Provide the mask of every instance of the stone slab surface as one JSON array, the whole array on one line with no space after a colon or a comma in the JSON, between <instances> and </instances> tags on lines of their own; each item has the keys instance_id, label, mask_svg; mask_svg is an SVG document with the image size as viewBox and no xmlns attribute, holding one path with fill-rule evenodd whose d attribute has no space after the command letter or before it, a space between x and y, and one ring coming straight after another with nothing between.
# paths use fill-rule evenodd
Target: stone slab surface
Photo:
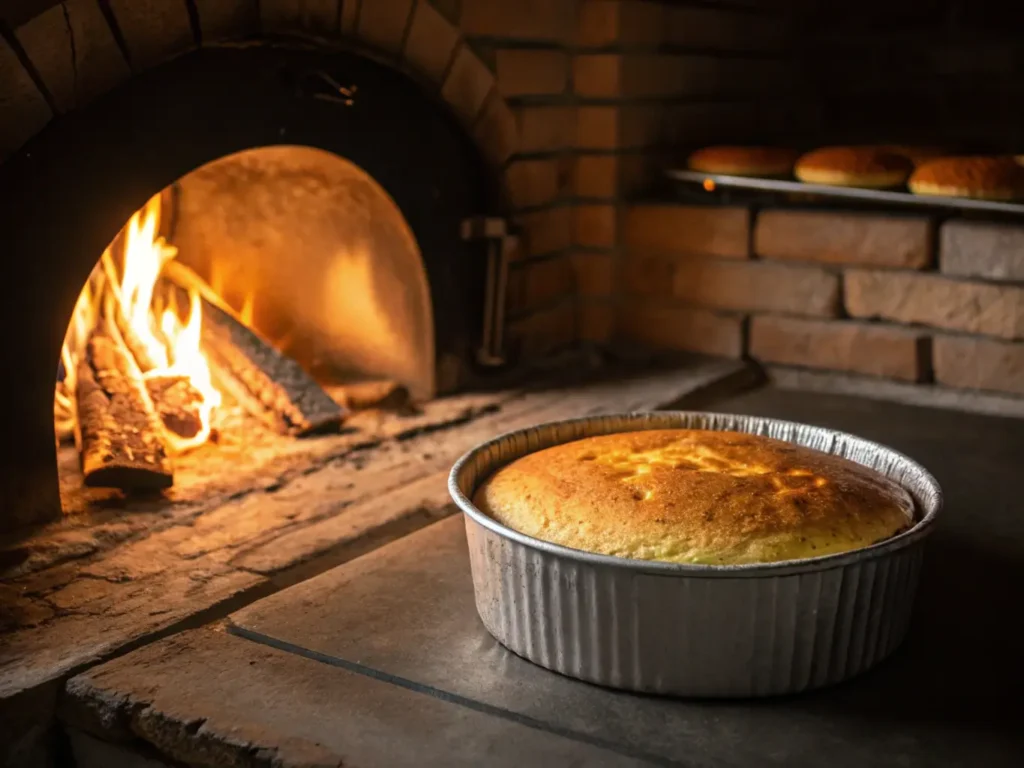
<instances>
[{"instance_id":1,"label":"stone slab surface","mask_svg":"<svg viewBox=\"0 0 1024 768\"><path fill-rule=\"evenodd\" d=\"M427 691L416 691L209 629L191 631L147 647L69 680L60 715L76 735L72 743L81 765L100 765L114 757L124 761L104 764L155 768L165 764L214 768L221 766L274 766L278 768L341 768L456 766L633 766L641 763L594 746L440 698Z\"/></svg>"},{"instance_id":2,"label":"stone slab surface","mask_svg":"<svg viewBox=\"0 0 1024 768\"><path fill-rule=\"evenodd\" d=\"M1020 514L1019 458L1024 452L1024 423L850 398L766 389L715 404L715 410L774 416L844 429L888 444L917 458L932 470L946 491L947 510L929 545L917 609L907 642L889 661L867 675L831 689L776 700L697 702L628 695L573 681L541 669L504 650L485 632L475 613L462 521L455 516L316 578L255 603L231 616L231 632L306 656L546 723L550 727L612 745L632 755L687 766L1008 766L1020 766L1024 748L1018 717L1024 658L1020 652L1017 608L1024 590L1024 515Z\"/></svg>"}]
</instances>

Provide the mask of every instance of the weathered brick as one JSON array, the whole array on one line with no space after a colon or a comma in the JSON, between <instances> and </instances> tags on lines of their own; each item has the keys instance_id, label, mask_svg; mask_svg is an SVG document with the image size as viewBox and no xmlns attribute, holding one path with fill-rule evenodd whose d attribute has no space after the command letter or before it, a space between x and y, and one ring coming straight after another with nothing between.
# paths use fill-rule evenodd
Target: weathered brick
<instances>
[{"instance_id":1,"label":"weathered brick","mask_svg":"<svg viewBox=\"0 0 1024 768\"><path fill-rule=\"evenodd\" d=\"M515 108L518 126L521 152L542 152L555 151L575 146L576 142L576 129L575 108L560 106L529 106Z\"/></svg>"},{"instance_id":2,"label":"weathered brick","mask_svg":"<svg viewBox=\"0 0 1024 768\"><path fill-rule=\"evenodd\" d=\"M576 245L596 247L613 247L616 243L616 214L615 207L611 205L577 205L574 210L574 241Z\"/></svg>"},{"instance_id":3,"label":"weathered brick","mask_svg":"<svg viewBox=\"0 0 1024 768\"><path fill-rule=\"evenodd\" d=\"M933 343L933 364L936 380L941 384L959 388L989 390L1024 395L1024 344L969 337L937 335Z\"/></svg>"},{"instance_id":4,"label":"weathered brick","mask_svg":"<svg viewBox=\"0 0 1024 768\"><path fill-rule=\"evenodd\" d=\"M636 45L653 45L663 42L665 36L666 4L660 0L626 0L621 3L619 22L620 43Z\"/></svg>"},{"instance_id":5,"label":"weathered brick","mask_svg":"<svg viewBox=\"0 0 1024 768\"><path fill-rule=\"evenodd\" d=\"M263 29L269 32L294 31L302 31L329 35L337 33L339 29L339 0L303 0L299 3L294 0L259 0L259 5ZM355 23L355 16L350 16L349 23ZM346 1L345 6L354 5Z\"/></svg>"},{"instance_id":6,"label":"weathered brick","mask_svg":"<svg viewBox=\"0 0 1024 768\"><path fill-rule=\"evenodd\" d=\"M883 318L905 323L921 324L951 330L988 335L1008 339L1024 338L1024 288L967 282L934 275L864 270L847 270L844 276L846 308L852 316L866 318Z\"/></svg>"},{"instance_id":7,"label":"weathered brick","mask_svg":"<svg viewBox=\"0 0 1024 768\"><path fill-rule=\"evenodd\" d=\"M704 57L681 56L676 54L654 53L630 53L622 55L619 95L633 97L660 98L677 96L692 90L687 85L691 67L695 67L695 60L703 60Z\"/></svg>"},{"instance_id":8,"label":"weathered brick","mask_svg":"<svg viewBox=\"0 0 1024 768\"><path fill-rule=\"evenodd\" d=\"M573 59L573 90L577 95L596 98L604 97L609 98L619 96L621 92L622 54L578 54Z\"/></svg>"},{"instance_id":9,"label":"weathered brick","mask_svg":"<svg viewBox=\"0 0 1024 768\"><path fill-rule=\"evenodd\" d=\"M363 3L358 20L357 33L361 39L389 53L398 53L401 48L405 31L413 5L413 0L373 0Z\"/></svg>"},{"instance_id":10,"label":"weathered brick","mask_svg":"<svg viewBox=\"0 0 1024 768\"><path fill-rule=\"evenodd\" d=\"M203 42L219 41L239 38L258 31L260 22L259 0L194 0L199 19Z\"/></svg>"},{"instance_id":11,"label":"weathered brick","mask_svg":"<svg viewBox=\"0 0 1024 768\"><path fill-rule=\"evenodd\" d=\"M578 305L578 330L579 340L588 342L601 343L609 341L614 331L615 315L613 307L606 303L599 303L585 300Z\"/></svg>"},{"instance_id":12,"label":"weathered brick","mask_svg":"<svg viewBox=\"0 0 1024 768\"><path fill-rule=\"evenodd\" d=\"M565 93L568 81L569 57L565 52L557 51L522 49L500 49L496 53L498 87L505 96L556 95Z\"/></svg>"},{"instance_id":13,"label":"weathered brick","mask_svg":"<svg viewBox=\"0 0 1024 768\"><path fill-rule=\"evenodd\" d=\"M852 213L777 210L760 212L755 227L754 250L760 256L773 259L916 269L928 266L932 258L934 237L932 223L928 218Z\"/></svg>"},{"instance_id":14,"label":"weathered brick","mask_svg":"<svg viewBox=\"0 0 1024 768\"><path fill-rule=\"evenodd\" d=\"M734 51L754 51L777 50L785 44L786 39L785 26L770 16L713 8L689 7L671 7L667 11L664 27L666 41L678 45Z\"/></svg>"},{"instance_id":15,"label":"weathered brick","mask_svg":"<svg viewBox=\"0 0 1024 768\"><path fill-rule=\"evenodd\" d=\"M195 43L186 6L181 0L110 0L110 6L123 36L134 68L148 68L174 56L195 48Z\"/></svg>"},{"instance_id":16,"label":"weathered brick","mask_svg":"<svg viewBox=\"0 0 1024 768\"><path fill-rule=\"evenodd\" d=\"M461 118L470 126L474 123L486 99L494 84L494 78L486 67L467 46L462 46L456 54L449 73L441 90L441 95Z\"/></svg>"},{"instance_id":17,"label":"weathered brick","mask_svg":"<svg viewBox=\"0 0 1024 768\"><path fill-rule=\"evenodd\" d=\"M505 182L513 207L522 208L541 206L552 202L561 196L567 189L569 177L567 168L568 160L557 158L519 160L510 164L505 172Z\"/></svg>"},{"instance_id":18,"label":"weathered brick","mask_svg":"<svg viewBox=\"0 0 1024 768\"><path fill-rule=\"evenodd\" d=\"M921 332L901 327L855 321L823 321L759 315L751 320L750 355L765 362L847 371L910 381L921 381L926 370L929 338Z\"/></svg>"},{"instance_id":19,"label":"weathered brick","mask_svg":"<svg viewBox=\"0 0 1024 768\"><path fill-rule=\"evenodd\" d=\"M619 121L619 109L615 107L599 106L578 107L576 122L576 144L581 149L613 149L619 146L620 142Z\"/></svg>"},{"instance_id":20,"label":"weathered brick","mask_svg":"<svg viewBox=\"0 0 1024 768\"><path fill-rule=\"evenodd\" d=\"M662 348L690 351L728 357L740 357L743 353L742 316L718 313L704 309L683 306L653 305L649 302L632 300L625 303L618 316L618 335L627 340Z\"/></svg>"},{"instance_id":21,"label":"weathered brick","mask_svg":"<svg viewBox=\"0 0 1024 768\"><path fill-rule=\"evenodd\" d=\"M84 105L129 77L130 72L110 29L98 5L91 0L70 0L51 8L20 27L15 34L52 97L58 111L65 112Z\"/></svg>"},{"instance_id":22,"label":"weathered brick","mask_svg":"<svg viewBox=\"0 0 1024 768\"><path fill-rule=\"evenodd\" d=\"M516 264L509 272L509 278L507 300L507 310L513 313L520 312L550 304L556 300L574 294L574 280L573 267L567 255L558 256Z\"/></svg>"},{"instance_id":23,"label":"weathered brick","mask_svg":"<svg viewBox=\"0 0 1024 768\"><path fill-rule=\"evenodd\" d=\"M575 341L576 331L576 315L575 302L567 300L557 306L539 311L510 323L508 330L508 336L511 343L525 359L536 358L567 346Z\"/></svg>"},{"instance_id":24,"label":"weathered brick","mask_svg":"<svg viewBox=\"0 0 1024 768\"><path fill-rule=\"evenodd\" d=\"M572 242L573 225L572 208L568 206L556 206L548 209L517 215L516 219L524 232L524 255L538 256L569 248Z\"/></svg>"},{"instance_id":25,"label":"weathered brick","mask_svg":"<svg viewBox=\"0 0 1024 768\"><path fill-rule=\"evenodd\" d=\"M512 2L505 0L462 0L462 11L460 26L465 34L542 41L568 41L571 37L575 21L575 0L516 0Z\"/></svg>"},{"instance_id":26,"label":"weathered brick","mask_svg":"<svg viewBox=\"0 0 1024 768\"><path fill-rule=\"evenodd\" d=\"M518 151L519 141L514 115L500 95L495 89L488 98L474 127L474 137L487 160L495 166L500 166L513 154Z\"/></svg>"},{"instance_id":27,"label":"weathered brick","mask_svg":"<svg viewBox=\"0 0 1024 768\"><path fill-rule=\"evenodd\" d=\"M416 7L404 52L405 59L437 83L441 83L458 40L458 31L428 2L418 2Z\"/></svg>"},{"instance_id":28,"label":"weathered brick","mask_svg":"<svg viewBox=\"0 0 1024 768\"><path fill-rule=\"evenodd\" d=\"M665 12L663 4L652 0L584 0L580 5L577 44L582 47L604 47L616 44L654 45L662 41Z\"/></svg>"},{"instance_id":29,"label":"weathered brick","mask_svg":"<svg viewBox=\"0 0 1024 768\"><path fill-rule=\"evenodd\" d=\"M643 149L664 144L666 125L665 121L666 113L666 107L658 104L628 104L618 109L618 123L617 146L624 149Z\"/></svg>"},{"instance_id":30,"label":"weathered brick","mask_svg":"<svg viewBox=\"0 0 1024 768\"><path fill-rule=\"evenodd\" d=\"M756 262L739 262L698 259L684 259L676 262L677 266L673 276L672 291L674 296L696 304L725 309L776 312L784 314L833 317L838 312L840 289L838 276L829 272L813 268L792 267Z\"/></svg>"},{"instance_id":31,"label":"weathered brick","mask_svg":"<svg viewBox=\"0 0 1024 768\"><path fill-rule=\"evenodd\" d=\"M940 270L947 274L1001 280L1024 281L1024 225L953 220L944 223L940 230Z\"/></svg>"},{"instance_id":32,"label":"weathered brick","mask_svg":"<svg viewBox=\"0 0 1024 768\"><path fill-rule=\"evenodd\" d=\"M637 204L626 209L623 219L623 243L627 248L637 251L707 255L727 258L746 259L749 255L750 214L747 208L737 207L676 205L672 204Z\"/></svg>"},{"instance_id":33,"label":"weathered brick","mask_svg":"<svg viewBox=\"0 0 1024 768\"><path fill-rule=\"evenodd\" d=\"M580 4L577 28L577 44L582 47L602 47L611 45L619 41L621 4L620 0L583 0Z\"/></svg>"},{"instance_id":34,"label":"weathered brick","mask_svg":"<svg viewBox=\"0 0 1024 768\"><path fill-rule=\"evenodd\" d=\"M0 116L0 160L16 150L46 125L52 116L52 111L15 54L6 43L0 40Z\"/></svg>"},{"instance_id":35,"label":"weathered brick","mask_svg":"<svg viewBox=\"0 0 1024 768\"><path fill-rule=\"evenodd\" d=\"M619 190L620 195L627 198L638 194L650 188L652 181L660 177L662 171L672 160L671 156L666 156L657 151L647 150L641 152L617 157L619 173Z\"/></svg>"},{"instance_id":36,"label":"weathered brick","mask_svg":"<svg viewBox=\"0 0 1024 768\"><path fill-rule=\"evenodd\" d=\"M571 263L578 293L582 296L594 298L611 296L614 292L613 281L614 258L612 254L600 252L574 252L571 256Z\"/></svg>"},{"instance_id":37,"label":"weathered brick","mask_svg":"<svg viewBox=\"0 0 1024 768\"><path fill-rule=\"evenodd\" d=\"M729 310L770 312L789 315L831 317L838 313L840 288L838 276L824 270L810 267L793 267L753 261L744 262L698 258L675 258L638 256L630 255L625 266L623 282L627 291L635 295L672 296L697 305Z\"/></svg>"},{"instance_id":38,"label":"weathered brick","mask_svg":"<svg viewBox=\"0 0 1024 768\"><path fill-rule=\"evenodd\" d=\"M618 181L618 157L607 155L579 155L575 158L574 173L574 185L575 193L578 197L591 198L614 197L617 191Z\"/></svg>"}]
</instances>

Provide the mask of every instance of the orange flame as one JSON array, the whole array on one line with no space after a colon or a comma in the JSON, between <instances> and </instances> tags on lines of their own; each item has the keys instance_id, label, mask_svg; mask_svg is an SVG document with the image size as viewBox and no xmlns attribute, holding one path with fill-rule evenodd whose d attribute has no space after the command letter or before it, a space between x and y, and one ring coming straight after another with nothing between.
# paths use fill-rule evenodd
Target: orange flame
<instances>
[{"instance_id":1,"label":"orange flame","mask_svg":"<svg viewBox=\"0 0 1024 768\"><path fill-rule=\"evenodd\" d=\"M201 445L210 437L212 412L221 402L221 393L214 387L208 363L201 350L202 302L196 290L189 291L189 312L184 322L179 318L173 291L165 297L157 294L158 279L165 265L177 256L177 250L159 235L160 199L158 194L130 218L124 232L124 259L119 279L110 248L106 250L78 299L65 339L62 356L65 371L64 392L74 392L76 361L101 315L103 304L111 302L117 305L136 342L142 347L139 363L144 378L185 376L201 398L197 406L201 427L194 437L184 438L169 431L165 433L168 448L180 453ZM59 391L56 397L57 405L64 406Z\"/></svg>"}]
</instances>

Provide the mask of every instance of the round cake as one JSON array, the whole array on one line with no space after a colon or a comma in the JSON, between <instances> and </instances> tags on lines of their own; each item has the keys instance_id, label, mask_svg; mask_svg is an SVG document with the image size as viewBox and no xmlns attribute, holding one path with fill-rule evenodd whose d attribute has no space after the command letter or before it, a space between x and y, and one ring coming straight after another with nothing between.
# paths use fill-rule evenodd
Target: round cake
<instances>
[{"instance_id":1,"label":"round cake","mask_svg":"<svg viewBox=\"0 0 1024 768\"><path fill-rule=\"evenodd\" d=\"M786 177L791 175L794 163L799 155L795 151L783 148L748 146L714 146L697 150L688 157L688 167L693 170L706 173L741 176L762 177Z\"/></svg>"},{"instance_id":2,"label":"round cake","mask_svg":"<svg viewBox=\"0 0 1024 768\"><path fill-rule=\"evenodd\" d=\"M800 157L795 166L795 176L803 182L824 185L883 189L901 186L913 169L912 161L903 156L871 147L826 147L808 153Z\"/></svg>"},{"instance_id":3,"label":"round cake","mask_svg":"<svg viewBox=\"0 0 1024 768\"><path fill-rule=\"evenodd\" d=\"M908 183L909 188L914 194L953 197L959 197L1003 201L1024 197L1024 169L1010 157L976 156L939 158L923 165L914 172Z\"/></svg>"},{"instance_id":4,"label":"round cake","mask_svg":"<svg viewBox=\"0 0 1024 768\"><path fill-rule=\"evenodd\" d=\"M532 537L582 551L635 559L722 565L777 562L855 550L891 537L913 525L913 501L903 488L873 470L843 458L769 438L735 432L669 429L611 434L583 439L526 455L495 472L474 494L476 507L504 525Z\"/></svg>"}]
</instances>

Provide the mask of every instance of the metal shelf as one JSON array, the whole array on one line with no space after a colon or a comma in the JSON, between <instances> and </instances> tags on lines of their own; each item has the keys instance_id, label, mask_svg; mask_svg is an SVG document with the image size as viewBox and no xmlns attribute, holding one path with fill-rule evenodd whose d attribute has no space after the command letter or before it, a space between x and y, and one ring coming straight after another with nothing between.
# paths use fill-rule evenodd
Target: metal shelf
<instances>
[{"instance_id":1,"label":"metal shelf","mask_svg":"<svg viewBox=\"0 0 1024 768\"><path fill-rule=\"evenodd\" d=\"M783 193L886 205L897 207L938 208L1024 216L1024 204L961 198L915 195L908 192L888 191L810 184L789 180L778 180L705 173L693 171L669 169L664 172L672 180L699 185L709 191L733 189L775 193Z\"/></svg>"}]
</instances>

